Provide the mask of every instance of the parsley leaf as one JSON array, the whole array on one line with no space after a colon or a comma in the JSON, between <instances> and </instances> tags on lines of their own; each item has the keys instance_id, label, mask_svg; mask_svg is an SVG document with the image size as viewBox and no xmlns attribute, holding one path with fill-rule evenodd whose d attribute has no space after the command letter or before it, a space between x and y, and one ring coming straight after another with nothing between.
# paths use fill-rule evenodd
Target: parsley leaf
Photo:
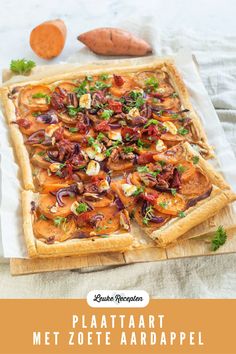
<instances>
[{"instance_id":1,"label":"parsley leaf","mask_svg":"<svg viewBox=\"0 0 236 354\"><path fill-rule=\"evenodd\" d=\"M97 137L97 140L100 141L106 136L102 133L100 131Z\"/></svg>"},{"instance_id":2,"label":"parsley leaf","mask_svg":"<svg viewBox=\"0 0 236 354\"><path fill-rule=\"evenodd\" d=\"M151 77L145 80L145 84L147 88L148 93L149 92L153 90L154 91L156 91L159 85L158 81L155 77Z\"/></svg>"},{"instance_id":3,"label":"parsley leaf","mask_svg":"<svg viewBox=\"0 0 236 354\"><path fill-rule=\"evenodd\" d=\"M137 171L141 173L149 172L149 170L147 166L139 166L138 168L137 166Z\"/></svg>"},{"instance_id":4,"label":"parsley leaf","mask_svg":"<svg viewBox=\"0 0 236 354\"><path fill-rule=\"evenodd\" d=\"M49 104L51 100L51 97L49 95L39 92L34 94L33 93L32 98L45 98L47 104Z\"/></svg>"},{"instance_id":5,"label":"parsley leaf","mask_svg":"<svg viewBox=\"0 0 236 354\"><path fill-rule=\"evenodd\" d=\"M193 164L197 164L199 161L199 157L197 156L193 156L192 160L193 162Z\"/></svg>"},{"instance_id":6,"label":"parsley leaf","mask_svg":"<svg viewBox=\"0 0 236 354\"><path fill-rule=\"evenodd\" d=\"M186 216L186 214L182 211L181 210L178 214L179 217L182 218Z\"/></svg>"},{"instance_id":7,"label":"parsley leaf","mask_svg":"<svg viewBox=\"0 0 236 354\"><path fill-rule=\"evenodd\" d=\"M40 221L41 220L48 220L46 216L42 214L39 216Z\"/></svg>"},{"instance_id":8,"label":"parsley leaf","mask_svg":"<svg viewBox=\"0 0 236 354\"><path fill-rule=\"evenodd\" d=\"M101 73L100 78L102 81L106 81L108 78L108 74L102 74Z\"/></svg>"},{"instance_id":9,"label":"parsley leaf","mask_svg":"<svg viewBox=\"0 0 236 354\"><path fill-rule=\"evenodd\" d=\"M215 251L226 242L227 238L227 236L226 232L223 227L224 226L219 226L214 235L214 237L211 241L211 250L214 251Z\"/></svg>"},{"instance_id":10,"label":"parsley leaf","mask_svg":"<svg viewBox=\"0 0 236 354\"><path fill-rule=\"evenodd\" d=\"M69 130L69 132L74 133L78 132L78 128L74 127L70 127Z\"/></svg>"},{"instance_id":11,"label":"parsley leaf","mask_svg":"<svg viewBox=\"0 0 236 354\"><path fill-rule=\"evenodd\" d=\"M31 60L27 60L23 58L24 59L13 60L11 61L10 66L10 70L15 73L19 74L23 74L23 75L28 73L36 66L35 62Z\"/></svg>"},{"instance_id":12,"label":"parsley leaf","mask_svg":"<svg viewBox=\"0 0 236 354\"><path fill-rule=\"evenodd\" d=\"M178 172L181 173L185 172L186 168L184 166L180 165L178 165L177 168Z\"/></svg>"},{"instance_id":13,"label":"parsley leaf","mask_svg":"<svg viewBox=\"0 0 236 354\"><path fill-rule=\"evenodd\" d=\"M144 192L144 187L137 187L136 191L131 195L133 196L137 196L142 193Z\"/></svg>"},{"instance_id":14,"label":"parsley leaf","mask_svg":"<svg viewBox=\"0 0 236 354\"><path fill-rule=\"evenodd\" d=\"M143 221L143 224L148 225L149 221L152 219L153 213L153 208L152 206L148 206L146 209L146 211L142 221Z\"/></svg>"},{"instance_id":15,"label":"parsley leaf","mask_svg":"<svg viewBox=\"0 0 236 354\"><path fill-rule=\"evenodd\" d=\"M105 109L101 115L101 118L106 119L106 120L110 118L114 112L112 111L114 110L107 109L106 111Z\"/></svg>"},{"instance_id":16,"label":"parsley leaf","mask_svg":"<svg viewBox=\"0 0 236 354\"><path fill-rule=\"evenodd\" d=\"M129 153L133 152L134 148L130 146L125 147L123 149L124 153L128 154Z\"/></svg>"},{"instance_id":17,"label":"parsley leaf","mask_svg":"<svg viewBox=\"0 0 236 354\"><path fill-rule=\"evenodd\" d=\"M84 80L79 86L74 89L74 91L77 95L78 98L81 98L79 97L87 93L87 89L86 87L88 83L87 80Z\"/></svg>"},{"instance_id":18,"label":"parsley leaf","mask_svg":"<svg viewBox=\"0 0 236 354\"><path fill-rule=\"evenodd\" d=\"M76 208L76 212L79 214L87 211L88 209L88 205L85 203L79 203L79 204Z\"/></svg>"},{"instance_id":19,"label":"parsley leaf","mask_svg":"<svg viewBox=\"0 0 236 354\"><path fill-rule=\"evenodd\" d=\"M175 196L177 192L175 188L171 188L171 193L174 197Z\"/></svg>"},{"instance_id":20,"label":"parsley leaf","mask_svg":"<svg viewBox=\"0 0 236 354\"><path fill-rule=\"evenodd\" d=\"M61 225L67 221L67 218L58 216L57 217L53 219L53 222L56 227L60 227Z\"/></svg>"},{"instance_id":21,"label":"parsley leaf","mask_svg":"<svg viewBox=\"0 0 236 354\"><path fill-rule=\"evenodd\" d=\"M167 202L161 202L160 201L159 206L165 209L167 208L168 204Z\"/></svg>"},{"instance_id":22,"label":"parsley leaf","mask_svg":"<svg viewBox=\"0 0 236 354\"><path fill-rule=\"evenodd\" d=\"M158 125L159 122L155 119L150 119L144 126L144 128L146 128L151 125Z\"/></svg>"},{"instance_id":23,"label":"parsley leaf","mask_svg":"<svg viewBox=\"0 0 236 354\"><path fill-rule=\"evenodd\" d=\"M178 133L181 135L185 135L189 133L189 130L184 128L185 127L181 127L178 129Z\"/></svg>"}]
</instances>

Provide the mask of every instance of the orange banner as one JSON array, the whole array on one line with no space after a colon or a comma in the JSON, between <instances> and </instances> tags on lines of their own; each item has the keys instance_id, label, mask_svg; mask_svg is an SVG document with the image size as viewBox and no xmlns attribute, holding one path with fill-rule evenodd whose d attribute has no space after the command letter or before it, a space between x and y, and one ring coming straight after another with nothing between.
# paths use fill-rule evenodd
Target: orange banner
<instances>
[{"instance_id":1,"label":"orange banner","mask_svg":"<svg viewBox=\"0 0 236 354\"><path fill-rule=\"evenodd\" d=\"M0 338L0 354L10 354L61 353L65 354L76 353L91 354L96 352L117 354L128 353L174 353L235 354L235 326L236 300L151 300L148 306L144 308L92 308L88 306L86 300L70 300L0 300L1 325Z\"/></svg>"}]
</instances>

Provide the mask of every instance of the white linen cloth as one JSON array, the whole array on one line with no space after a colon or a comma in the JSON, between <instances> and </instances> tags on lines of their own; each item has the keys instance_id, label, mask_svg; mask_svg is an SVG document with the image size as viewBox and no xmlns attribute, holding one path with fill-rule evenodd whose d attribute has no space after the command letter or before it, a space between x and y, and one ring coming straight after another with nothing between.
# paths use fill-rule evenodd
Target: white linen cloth
<instances>
[{"instance_id":1,"label":"white linen cloth","mask_svg":"<svg viewBox=\"0 0 236 354\"><path fill-rule=\"evenodd\" d=\"M0 296L4 298L27 297L39 298L44 297L49 298L60 297L64 298L77 297L85 297L90 289L145 289L152 297L167 298L202 298L206 297L217 298L230 298L236 296L236 254L171 260L158 262L111 267L105 270L90 271L85 269L81 270L31 275L11 278L8 265L1 265ZM236 154L236 66L236 37L208 37L204 34L196 34L188 32L163 34L157 37L152 31L151 19L146 19L149 24L146 28L145 35L155 46L158 55L172 54L181 47L190 46L199 64L201 76L218 114L228 138ZM93 60L93 55L84 50L79 53L81 62L83 58ZM131 23L128 27L138 32L136 26Z\"/></svg>"}]
</instances>

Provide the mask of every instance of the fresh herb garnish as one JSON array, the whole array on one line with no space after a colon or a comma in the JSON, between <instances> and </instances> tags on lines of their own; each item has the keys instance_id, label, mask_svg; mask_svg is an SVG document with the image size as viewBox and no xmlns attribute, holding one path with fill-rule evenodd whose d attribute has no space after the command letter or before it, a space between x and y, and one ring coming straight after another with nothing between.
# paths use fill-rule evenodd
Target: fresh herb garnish
<instances>
[{"instance_id":1,"label":"fresh herb garnish","mask_svg":"<svg viewBox=\"0 0 236 354\"><path fill-rule=\"evenodd\" d=\"M42 156L44 156L46 152L45 151L41 151L37 153L37 155Z\"/></svg>"},{"instance_id":2,"label":"fresh herb garnish","mask_svg":"<svg viewBox=\"0 0 236 354\"><path fill-rule=\"evenodd\" d=\"M74 117L78 114L79 110L80 109L73 107L75 106L70 105L68 106L67 107L67 112L69 116Z\"/></svg>"},{"instance_id":3,"label":"fresh herb garnish","mask_svg":"<svg viewBox=\"0 0 236 354\"><path fill-rule=\"evenodd\" d=\"M122 141L117 140L119 141L114 142L114 144L109 148L105 151L105 156L108 157L111 155L113 149L118 146L121 142Z\"/></svg>"},{"instance_id":4,"label":"fresh herb garnish","mask_svg":"<svg viewBox=\"0 0 236 354\"><path fill-rule=\"evenodd\" d=\"M74 127L70 127L69 130L69 132L74 133L78 132L78 128Z\"/></svg>"},{"instance_id":5,"label":"fresh herb garnish","mask_svg":"<svg viewBox=\"0 0 236 354\"><path fill-rule=\"evenodd\" d=\"M159 202L159 206L165 209L167 208L168 204L167 202Z\"/></svg>"},{"instance_id":6,"label":"fresh herb garnish","mask_svg":"<svg viewBox=\"0 0 236 354\"><path fill-rule=\"evenodd\" d=\"M87 76L85 77L86 81L88 81L92 82L93 81L93 77L91 76Z\"/></svg>"},{"instance_id":7,"label":"fresh herb garnish","mask_svg":"<svg viewBox=\"0 0 236 354\"><path fill-rule=\"evenodd\" d=\"M40 221L41 220L48 220L46 216L42 214L39 216Z\"/></svg>"},{"instance_id":8,"label":"fresh herb garnish","mask_svg":"<svg viewBox=\"0 0 236 354\"><path fill-rule=\"evenodd\" d=\"M79 214L87 211L88 209L88 205L85 203L79 203L79 204L76 208L76 212Z\"/></svg>"},{"instance_id":9,"label":"fresh herb garnish","mask_svg":"<svg viewBox=\"0 0 236 354\"><path fill-rule=\"evenodd\" d=\"M187 168L181 165L179 165L176 167L179 173L181 173L185 172L186 169Z\"/></svg>"},{"instance_id":10,"label":"fresh herb garnish","mask_svg":"<svg viewBox=\"0 0 236 354\"><path fill-rule=\"evenodd\" d=\"M227 236L226 232L223 227L224 226L219 226L214 235L213 239L211 241L211 250L214 251L215 251L226 242L227 238Z\"/></svg>"},{"instance_id":11,"label":"fresh herb garnish","mask_svg":"<svg viewBox=\"0 0 236 354\"><path fill-rule=\"evenodd\" d=\"M84 80L79 86L74 89L74 91L77 95L78 98L81 98L79 97L87 93L87 89L86 87L88 83L87 80Z\"/></svg>"},{"instance_id":12,"label":"fresh herb garnish","mask_svg":"<svg viewBox=\"0 0 236 354\"><path fill-rule=\"evenodd\" d=\"M88 144L93 147L95 151L98 151L99 149L99 145L96 140L92 137L89 137L88 140Z\"/></svg>"},{"instance_id":13,"label":"fresh herb garnish","mask_svg":"<svg viewBox=\"0 0 236 354\"><path fill-rule=\"evenodd\" d=\"M166 164L166 162L162 160L158 161L158 163L162 166L160 167L164 167Z\"/></svg>"},{"instance_id":14,"label":"fresh herb garnish","mask_svg":"<svg viewBox=\"0 0 236 354\"><path fill-rule=\"evenodd\" d=\"M149 221L152 219L153 213L153 208L152 206L148 206L146 209L146 211L142 221L143 221L143 224L148 225Z\"/></svg>"},{"instance_id":15,"label":"fresh herb garnish","mask_svg":"<svg viewBox=\"0 0 236 354\"><path fill-rule=\"evenodd\" d=\"M100 141L106 136L104 134L100 132L97 137L97 140Z\"/></svg>"},{"instance_id":16,"label":"fresh herb garnish","mask_svg":"<svg viewBox=\"0 0 236 354\"><path fill-rule=\"evenodd\" d=\"M177 192L175 188L171 188L171 193L174 197L175 196Z\"/></svg>"},{"instance_id":17,"label":"fresh herb garnish","mask_svg":"<svg viewBox=\"0 0 236 354\"><path fill-rule=\"evenodd\" d=\"M67 218L58 216L57 217L53 219L53 222L56 227L59 227L67 221Z\"/></svg>"},{"instance_id":18,"label":"fresh herb garnish","mask_svg":"<svg viewBox=\"0 0 236 354\"><path fill-rule=\"evenodd\" d=\"M133 152L134 148L130 146L126 147L123 148L124 153L128 154L129 153Z\"/></svg>"},{"instance_id":19,"label":"fresh herb garnish","mask_svg":"<svg viewBox=\"0 0 236 354\"><path fill-rule=\"evenodd\" d=\"M145 84L147 88L148 93L149 92L153 90L154 91L156 91L159 85L158 81L155 77L151 77L145 80Z\"/></svg>"},{"instance_id":20,"label":"fresh herb garnish","mask_svg":"<svg viewBox=\"0 0 236 354\"><path fill-rule=\"evenodd\" d=\"M182 218L186 216L186 214L182 211L181 210L178 214L179 217Z\"/></svg>"},{"instance_id":21,"label":"fresh herb garnish","mask_svg":"<svg viewBox=\"0 0 236 354\"><path fill-rule=\"evenodd\" d=\"M131 195L133 196L137 196L142 193L144 192L144 187L137 187L136 191Z\"/></svg>"},{"instance_id":22,"label":"fresh herb garnish","mask_svg":"<svg viewBox=\"0 0 236 354\"><path fill-rule=\"evenodd\" d=\"M41 112L32 112L32 114L31 112L32 116L36 117L42 114Z\"/></svg>"},{"instance_id":23,"label":"fresh herb garnish","mask_svg":"<svg viewBox=\"0 0 236 354\"><path fill-rule=\"evenodd\" d=\"M140 148L149 148L150 146L150 144L146 144L148 143L141 141L143 140L138 139L136 143L136 145Z\"/></svg>"},{"instance_id":24,"label":"fresh herb garnish","mask_svg":"<svg viewBox=\"0 0 236 354\"><path fill-rule=\"evenodd\" d=\"M174 98L179 97L178 93L177 92L173 92L175 93L172 93L171 97Z\"/></svg>"},{"instance_id":25,"label":"fresh herb garnish","mask_svg":"<svg viewBox=\"0 0 236 354\"><path fill-rule=\"evenodd\" d=\"M113 110L107 109L108 110L104 110L101 115L101 119L102 118L106 120L108 120L112 115L114 113Z\"/></svg>"},{"instance_id":26,"label":"fresh herb garnish","mask_svg":"<svg viewBox=\"0 0 236 354\"><path fill-rule=\"evenodd\" d=\"M197 156L193 156L192 160L193 162L193 164L197 164L199 161L199 157Z\"/></svg>"},{"instance_id":27,"label":"fresh herb garnish","mask_svg":"<svg viewBox=\"0 0 236 354\"><path fill-rule=\"evenodd\" d=\"M103 81L106 81L108 78L108 74L101 74L99 78Z\"/></svg>"},{"instance_id":28,"label":"fresh herb garnish","mask_svg":"<svg viewBox=\"0 0 236 354\"><path fill-rule=\"evenodd\" d=\"M23 75L28 73L36 66L35 62L31 60L27 60L23 58L24 59L13 60L11 61L10 66L10 70L15 73L19 74L23 74Z\"/></svg>"},{"instance_id":29,"label":"fresh herb garnish","mask_svg":"<svg viewBox=\"0 0 236 354\"><path fill-rule=\"evenodd\" d=\"M140 108L145 102L145 100L144 100L142 92L136 91L131 91L129 95L134 101L132 104L133 107Z\"/></svg>"},{"instance_id":30,"label":"fresh herb garnish","mask_svg":"<svg viewBox=\"0 0 236 354\"><path fill-rule=\"evenodd\" d=\"M149 170L147 166L138 166L137 169L138 172L141 173L145 173L149 172Z\"/></svg>"},{"instance_id":31,"label":"fresh herb garnish","mask_svg":"<svg viewBox=\"0 0 236 354\"><path fill-rule=\"evenodd\" d=\"M151 125L158 125L159 122L155 119L150 119L144 126L144 128L146 128Z\"/></svg>"},{"instance_id":32,"label":"fresh herb garnish","mask_svg":"<svg viewBox=\"0 0 236 354\"><path fill-rule=\"evenodd\" d=\"M181 127L178 129L178 133L182 135L185 135L189 133L189 130L183 127Z\"/></svg>"},{"instance_id":33,"label":"fresh herb garnish","mask_svg":"<svg viewBox=\"0 0 236 354\"><path fill-rule=\"evenodd\" d=\"M49 95L39 92L34 94L33 93L32 98L45 98L47 104L49 104L51 100L51 97Z\"/></svg>"},{"instance_id":34,"label":"fresh herb garnish","mask_svg":"<svg viewBox=\"0 0 236 354\"><path fill-rule=\"evenodd\" d=\"M105 84L105 83L100 81L96 81L94 86L92 87L90 87L90 91L103 90L107 88L111 87L111 84Z\"/></svg>"}]
</instances>

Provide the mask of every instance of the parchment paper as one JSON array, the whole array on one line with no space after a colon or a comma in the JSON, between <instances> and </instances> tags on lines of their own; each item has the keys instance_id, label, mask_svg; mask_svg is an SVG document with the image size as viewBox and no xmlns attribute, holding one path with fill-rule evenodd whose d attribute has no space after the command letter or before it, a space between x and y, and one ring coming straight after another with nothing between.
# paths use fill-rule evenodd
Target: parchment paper
<instances>
[{"instance_id":1,"label":"parchment paper","mask_svg":"<svg viewBox=\"0 0 236 354\"><path fill-rule=\"evenodd\" d=\"M26 258L26 252L23 237L20 195L21 186L18 167L14 159L14 154L9 139L5 123L2 116L0 122L0 134L1 150L0 154L1 172L1 204L0 208L1 212L1 232L4 256L8 258ZM217 157L213 162L215 168L224 174L227 181L231 184L232 188L236 191L236 159L223 131L218 118L200 78L195 64L192 59L191 53L187 50L181 50L174 58L179 69L190 92L193 105L201 118L209 140L209 143L214 146ZM64 64L63 68L60 66L46 66L42 68L37 68L29 79L38 79L42 77L72 70L79 67L77 64ZM149 57L142 59L129 59L130 62L147 62L152 59ZM13 77L9 82L19 82L20 77ZM104 71L108 61L101 61L97 64L104 66ZM28 80L28 78L23 77L22 80Z\"/></svg>"}]
</instances>

